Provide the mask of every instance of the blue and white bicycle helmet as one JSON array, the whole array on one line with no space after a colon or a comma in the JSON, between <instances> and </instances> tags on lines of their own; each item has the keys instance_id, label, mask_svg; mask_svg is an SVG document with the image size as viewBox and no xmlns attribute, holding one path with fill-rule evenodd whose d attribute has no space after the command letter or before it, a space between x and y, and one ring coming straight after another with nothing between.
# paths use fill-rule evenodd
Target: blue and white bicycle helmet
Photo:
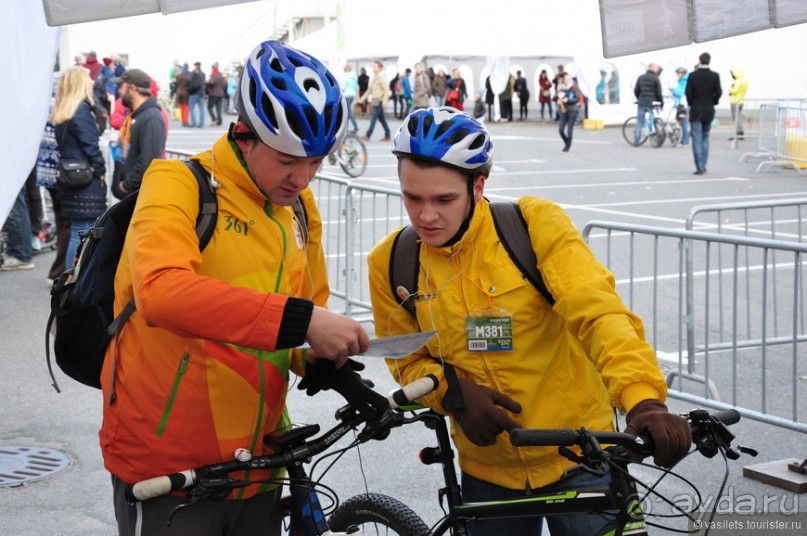
<instances>
[{"instance_id":1,"label":"blue and white bicycle helmet","mask_svg":"<svg viewBox=\"0 0 807 536\"><path fill-rule=\"evenodd\" d=\"M347 106L336 79L320 61L279 41L272 40L261 43L253 50L245 64L234 102L235 108L239 115L262 142L276 150L296 157L321 157L333 152L340 144L347 129Z\"/></svg>"},{"instance_id":2,"label":"blue and white bicycle helmet","mask_svg":"<svg viewBox=\"0 0 807 536\"><path fill-rule=\"evenodd\" d=\"M463 172L480 173L487 177L491 171L493 145L488 132L483 125L468 115L454 108L448 107L441 107L416 110L408 116L396 134L393 143L393 154L400 156L411 156L415 158L453 167Z\"/></svg>"}]
</instances>

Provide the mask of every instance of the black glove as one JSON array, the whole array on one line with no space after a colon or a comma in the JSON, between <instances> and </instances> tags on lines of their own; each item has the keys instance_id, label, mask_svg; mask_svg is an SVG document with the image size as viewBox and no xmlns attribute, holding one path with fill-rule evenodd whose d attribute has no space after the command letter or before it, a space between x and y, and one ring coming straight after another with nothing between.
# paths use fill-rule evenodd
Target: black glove
<instances>
[{"instance_id":1,"label":"black glove","mask_svg":"<svg viewBox=\"0 0 807 536\"><path fill-rule=\"evenodd\" d=\"M331 381L336 370L340 370L346 368L352 371L362 371L366 366L362 363L349 358L341 369L336 369L334 361L326 359L316 359L313 363L308 365L306 372L298 387L299 390L306 390L307 396L312 396L322 390L327 390L331 388Z\"/></svg>"},{"instance_id":2,"label":"black glove","mask_svg":"<svg viewBox=\"0 0 807 536\"><path fill-rule=\"evenodd\" d=\"M640 402L630 410L626 417L626 433L634 435L648 435L652 437L654 444L654 463L659 466L669 468L687 453L692 443L691 429L688 423L684 418L669 412L667 407L660 401L653 399L648 399ZM638 453L631 452L630 457L635 461L640 461L644 458Z\"/></svg>"},{"instance_id":3,"label":"black glove","mask_svg":"<svg viewBox=\"0 0 807 536\"><path fill-rule=\"evenodd\" d=\"M448 394L443 399L442 404L445 410L451 412L465 435L473 443L480 446L494 445L496 438L501 432L520 426L510 418L499 406L514 413L519 413L523 410L519 403L504 395L485 386L478 385L469 380L462 378L458 378L459 384L465 404L465 408L453 408Z\"/></svg>"},{"instance_id":4,"label":"black glove","mask_svg":"<svg viewBox=\"0 0 807 536\"><path fill-rule=\"evenodd\" d=\"M372 383L367 380L363 380L355 371L365 369L364 364L350 359L341 367L337 369L333 360L317 359L309 368L299 385L297 389L306 390L307 395L312 396L322 390L332 389L338 393L363 416L368 419L389 408L389 403L387 399L371 389Z\"/></svg>"}]
</instances>

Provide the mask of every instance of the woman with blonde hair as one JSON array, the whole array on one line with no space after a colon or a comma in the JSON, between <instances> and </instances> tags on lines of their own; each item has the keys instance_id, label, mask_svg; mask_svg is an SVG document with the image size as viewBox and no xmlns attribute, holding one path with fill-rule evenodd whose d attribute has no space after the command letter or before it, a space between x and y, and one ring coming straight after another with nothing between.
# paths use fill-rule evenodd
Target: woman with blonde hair
<instances>
[{"instance_id":1,"label":"woman with blonde hair","mask_svg":"<svg viewBox=\"0 0 807 536\"><path fill-rule=\"evenodd\" d=\"M99 135L97 123L93 111L92 81L86 68L77 66L66 70L60 77L50 121L55 126L55 134L59 149L61 162L86 162L92 169L92 178L89 184L79 187L73 187L58 183L62 216L70 221L71 227L70 239L67 247L65 269L72 267L77 248L80 241L80 233L86 233L98 216L104 212L107 206L107 187L105 181L105 160L99 146Z\"/></svg>"}]
</instances>

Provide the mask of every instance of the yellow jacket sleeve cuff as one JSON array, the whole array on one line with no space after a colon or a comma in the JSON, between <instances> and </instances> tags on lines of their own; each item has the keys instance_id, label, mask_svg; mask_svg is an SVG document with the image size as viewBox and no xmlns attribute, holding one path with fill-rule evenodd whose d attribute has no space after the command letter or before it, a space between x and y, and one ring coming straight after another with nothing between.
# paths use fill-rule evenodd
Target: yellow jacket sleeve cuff
<instances>
[{"instance_id":1,"label":"yellow jacket sleeve cuff","mask_svg":"<svg viewBox=\"0 0 807 536\"><path fill-rule=\"evenodd\" d=\"M620 395L620 401L623 408L626 413L630 411L634 406L643 400L652 399L664 401L661 395L656 388L649 384L644 382L628 384L622 391Z\"/></svg>"}]
</instances>

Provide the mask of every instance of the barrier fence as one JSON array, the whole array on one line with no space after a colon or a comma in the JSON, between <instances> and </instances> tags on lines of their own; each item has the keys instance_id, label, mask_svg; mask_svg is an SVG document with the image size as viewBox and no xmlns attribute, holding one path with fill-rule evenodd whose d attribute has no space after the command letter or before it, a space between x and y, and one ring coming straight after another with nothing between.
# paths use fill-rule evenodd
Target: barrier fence
<instances>
[{"instance_id":1,"label":"barrier fence","mask_svg":"<svg viewBox=\"0 0 807 536\"><path fill-rule=\"evenodd\" d=\"M595 253L616 276L620 293L627 304L644 320L649 342L655 347L670 388L670 396L716 409L736 407L745 417L807 433L807 381L807 357L800 357L807 347L804 280L807 244L741 236L597 221L586 224L583 234Z\"/></svg>"},{"instance_id":2,"label":"barrier fence","mask_svg":"<svg viewBox=\"0 0 807 536\"><path fill-rule=\"evenodd\" d=\"M756 114L756 123L745 120L749 127L745 132L745 138L753 137L756 130L757 142L757 151L744 153L740 159L740 163L755 159L764 159L757 167L756 172L767 171L774 167L779 167L799 171L807 166L807 100L792 100L760 102ZM746 119L755 116L747 109L743 109ZM740 127L735 121L735 131ZM732 146L736 148L736 136ZM746 106L753 103L746 102Z\"/></svg>"},{"instance_id":3,"label":"barrier fence","mask_svg":"<svg viewBox=\"0 0 807 536\"><path fill-rule=\"evenodd\" d=\"M767 202L700 206L691 209L685 230L596 221L589 223L582 232L595 254L616 276L621 297L645 322L649 342L655 347L673 397L719 410L736 406L745 417L807 433L807 320L805 282L807 251L807 199ZM332 297L330 306L362 321L372 319L366 257L373 246L393 229L408 223L399 189L370 186L329 173L318 173L312 183L323 223L323 239ZM170 150L169 158L185 157L189 154Z\"/></svg>"}]
</instances>

